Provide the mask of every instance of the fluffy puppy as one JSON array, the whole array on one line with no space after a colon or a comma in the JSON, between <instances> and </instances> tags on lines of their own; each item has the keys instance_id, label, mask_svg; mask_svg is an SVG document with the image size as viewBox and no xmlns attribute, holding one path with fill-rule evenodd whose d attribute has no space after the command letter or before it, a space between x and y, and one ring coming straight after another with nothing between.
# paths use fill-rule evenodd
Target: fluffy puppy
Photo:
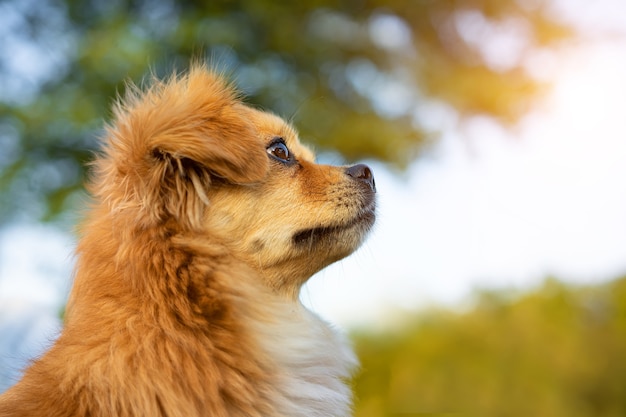
<instances>
[{"instance_id":1,"label":"fluffy puppy","mask_svg":"<svg viewBox=\"0 0 626 417\"><path fill-rule=\"evenodd\" d=\"M242 104L235 90L219 75L202 66L195 66L186 75L155 83L145 91L134 88L114 107L114 118L105 135L102 152L95 160L89 189L94 199L80 233L74 284L68 305L64 331L51 349L27 369L22 380L0 397L0 415L4 417L30 416L63 417L78 416L163 417L226 416L349 416L351 392L345 383L357 361L347 344L324 322L303 307L298 298L300 288L312 274L353 252L362 242L375 220L375 189L372 171L366 166L337 167L315 164L312 152L300 144L295 129L278 117Z\"/></svg>"}]
</instances>

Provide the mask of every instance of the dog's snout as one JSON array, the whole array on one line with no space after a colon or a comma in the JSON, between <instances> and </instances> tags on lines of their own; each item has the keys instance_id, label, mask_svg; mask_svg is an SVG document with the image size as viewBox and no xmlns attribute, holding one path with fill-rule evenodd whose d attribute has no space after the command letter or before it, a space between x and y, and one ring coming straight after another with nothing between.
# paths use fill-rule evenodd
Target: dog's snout
<instances>
[{"instance_id":1,"label":"dog's snout","mask_svg":"<svg viewBox=\"0 0 626 417\"><path fill-rule=\"evenodd\" d=\"M372 171L367 165L363 164L358 164L348 167L345 171L347 175L366 184L370 187L372 191L376 191L374 176Z\"/></svg>"}]
</instances>

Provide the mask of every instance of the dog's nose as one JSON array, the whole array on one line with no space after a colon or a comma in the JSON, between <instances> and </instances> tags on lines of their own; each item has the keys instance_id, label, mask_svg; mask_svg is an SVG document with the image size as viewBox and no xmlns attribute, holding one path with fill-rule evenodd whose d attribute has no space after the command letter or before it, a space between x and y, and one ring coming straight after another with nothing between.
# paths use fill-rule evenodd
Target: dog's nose
<instances>
[{"instance_id":1,"label":"dog's nose","mask_svg":"<svg viewBox=\"0 0 626 417\"><path fill-rule=\"evenodd\" d=\"M346 174L353 178L362 182L366 184L370 187L372 191L376 191L374 176L372 171L367 165L363 164L357 164L346 169Z\"/></svg>"}]
</instances>

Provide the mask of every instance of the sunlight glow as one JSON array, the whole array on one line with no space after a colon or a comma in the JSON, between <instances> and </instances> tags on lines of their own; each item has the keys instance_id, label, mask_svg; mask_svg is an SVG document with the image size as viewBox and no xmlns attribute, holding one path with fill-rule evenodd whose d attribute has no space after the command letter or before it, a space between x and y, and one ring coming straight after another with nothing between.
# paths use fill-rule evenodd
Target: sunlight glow
<instances>
[{"instance_id":1,"label":"sunlight glow","mask_svg":"<svg viewBox=\"0 0 626 417\"><path fill-rule=\"evenodd\" d=\"M622 113L626 104L626 59L622 45L571 49L553 61L556 81L553 92L531 112L516 131L507 131L490 119L478 117L463 123L461 131L445 133L436 150L413 165L404 183L374 165L380 200L379 222L373 236L357 254L322 272L309 283L303 300L324 316L348 326L380 324L387 325L393 312L420 309L432 302L461 306L475 288L527 288L537 285L549 274L572 282L593 282L613 278L626 270L626 138L626 121Z\"/></svg>"}]
</instances>

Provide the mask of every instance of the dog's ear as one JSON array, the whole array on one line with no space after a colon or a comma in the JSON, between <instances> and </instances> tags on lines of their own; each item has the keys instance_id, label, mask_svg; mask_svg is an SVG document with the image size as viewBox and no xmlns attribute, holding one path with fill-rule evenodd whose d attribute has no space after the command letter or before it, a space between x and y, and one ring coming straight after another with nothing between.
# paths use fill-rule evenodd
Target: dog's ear
<instances>
[{"instance_id":1,"label":"dog's ear","mask_svg":"<svg viewBox=\"0 0 626 417\"><path fill-rule=\"evenodd\" d=\"M109 202L117 201L117 207L140 207L155 220L170 215L176 216L181 223L186 217L193 223L197 223L204 205L209 204L207 192L213 179L217 177L234 184L248 184L260 181L267 175L269 163L263 143L236 92L221 76L203 67L195 66L187 75L164 81L155 81L146 92L130 85L126 97L114 107L114 123L109 127L105 145L105 157L96 162L100 185L93 187Z\"/></svg>"},{"instance_id":2,"label":"dog's ear","mask_svg":"<svg viewBox=\"0 0 626 417\"><path fill-rule=\"evenodd\" d=\"M216 114L210 111L203 114L198 114L196 108L188 116L180 115L180 120L171 122L179 126L149 137L147 145L148 154L152 155L158 161L163 159L178 160L184 160L187 166L206 170L213 175L235 184L246 184L260 181L264 178L269 167L269 163L264 146L249 120L245 119L244 115L235 108L229 106L223 108Z\"/></svg>"},{"instance_id":3,"label":"dog's ear","mask_svg":"<svg viewBox=\"0 0 626 417\"><path fill-rule=\"evenodd\" d=\"M155 81L150 89L143 93L134 88L129 89L130 93L122 105L117 108L116 114L118 122L127 118L126 135L133 138L131 145L140 153L146 153L154 156L167 155L175 159L184 159L192 162L218 176L234 183L247 183L259 181L266 175L269 165L262 143L240 101L237 91L220 75L201 66L194 66L185 77L175 77L165 82Z\"/></svg>"}]
</instances>

